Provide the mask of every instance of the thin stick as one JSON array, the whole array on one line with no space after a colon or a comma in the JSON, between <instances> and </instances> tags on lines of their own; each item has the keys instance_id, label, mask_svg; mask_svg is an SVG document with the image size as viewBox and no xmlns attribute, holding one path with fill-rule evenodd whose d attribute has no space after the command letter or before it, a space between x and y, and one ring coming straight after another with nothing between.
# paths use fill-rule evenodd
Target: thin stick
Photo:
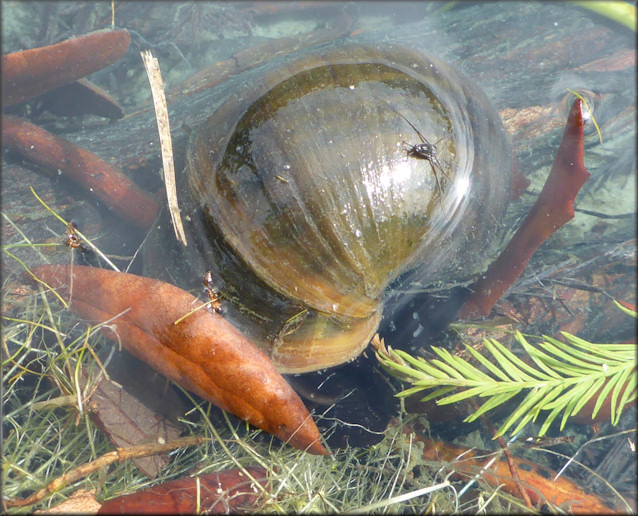
<instances>
[{"instance_id":1,"label":"thin stick","mask_svg":"<svg viewBox=\"0 0 638 516\"><path fill-rule=\"evenodd\" d=\"M106 453L97 459L84 464L62 475L48 484L39 491L24 499L5 500L6 507L20 507L29 506L37 503L49 495L70 484L98 470L114 463L130 459L145 457L183 447L200 445L205 442L206 438L199 436L190 436L162 444L153 443L126 448L118 448L114 451Z\"/></svg>"},{"instance_id":2,"label":"thin stick","mask_svg":"<svg viewBox=\"0 0 638 516\"><path fill-rule=\"evenodd\" d=\"M185 246L187 245L185 234L178 205L176 187L172 146L168 113L162 79L158 61L149 50L141 52L141 54L149 80L154 104L160 140L164 174L164 179L168 202L168 206L177 240Z\"/></svg>"}]
</instances>

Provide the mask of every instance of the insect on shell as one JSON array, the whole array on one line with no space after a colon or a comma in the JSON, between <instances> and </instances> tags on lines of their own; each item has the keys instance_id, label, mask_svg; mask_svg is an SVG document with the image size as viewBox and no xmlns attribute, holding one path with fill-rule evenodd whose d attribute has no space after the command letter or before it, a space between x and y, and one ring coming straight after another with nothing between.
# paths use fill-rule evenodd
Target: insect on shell
<instances>
[{"instance_id":1,"label":"insect on shell","mask_svg":"<svg viewBox=\"0 0 638 516\"><path fill-rule=\"evenodd\" d=\"M416 269L420 283L427 285L469 276L480 265L476 258L487 249L508 202L510 174L510 152L500 119L485 97L471 82L443 61L399 46L368 47L345 44L325 46L281 60L247 76L246 81L191 135L181 193L193 244L186 248L194 271L211 270L218 283L224 314L268 353L281 372L306 372L340 364L358 356L377 329L383 308L384 292L389 283L408 270ZM436 142L436 157L444 173L438 175L429 161L406 155L405 142L420 143L418 131L429 142Z\"/></svg>"}]
</instances>

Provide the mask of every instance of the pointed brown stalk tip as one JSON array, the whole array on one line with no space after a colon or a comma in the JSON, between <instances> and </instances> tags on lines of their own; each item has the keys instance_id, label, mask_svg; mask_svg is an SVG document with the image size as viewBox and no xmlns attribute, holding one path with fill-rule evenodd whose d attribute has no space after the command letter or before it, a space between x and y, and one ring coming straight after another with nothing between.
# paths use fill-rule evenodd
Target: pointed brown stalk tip
<instances>
[{"instance_id":1,"label":"pointed brown stalk tip","mask_svg":"<svg viewBox=\"0 0 638 516\"><path fill-rule=\"evenodd\" d=\"M3 107L7 107L31 98L50 90L69 83L112 64L125 54L130 42L130 34L125 30L100 30L48 46L2 55L2 67Z\"/></svg>"},{"instance_id":2,"label":"pointed brown stalk tip","mask_svg":"<svg viewBox=\"0 0 638 516\"><path fill-rule=\"evenodd\" d=\"M492 307L513 284L523 271L532 255L543 242L574 216L574 204L576 196L589 176L589 172L584 168L584 123L581 99L576 99L571 108L564 133L552 168L542 191L533 207L505 249L490 266L485 274L472 286L473 292L461 310L460 317L466 319L489 314Z\"/></svg>"},{"instance_id":3,"label":"pointed brown stalk tip","mask_svg":"<svg viewBox=\"0 0 638 516\"><path fill-rule=\"evenodd\" d=\"M234 415L296 447L314 454L328 454L321 442L321 436L312 418L296 393L276 370L270 359L220 315L203 310L196 311L177 324L174 322L193 310L197 302L195 297L177 287L160 281L129 274L82 266L45 266L35 267L32 272L68 300L72 311L81 317L97 324L113 319L102 330L107 336L118 339L127 350L176 383Z\"/></svg>"}]
</instances>

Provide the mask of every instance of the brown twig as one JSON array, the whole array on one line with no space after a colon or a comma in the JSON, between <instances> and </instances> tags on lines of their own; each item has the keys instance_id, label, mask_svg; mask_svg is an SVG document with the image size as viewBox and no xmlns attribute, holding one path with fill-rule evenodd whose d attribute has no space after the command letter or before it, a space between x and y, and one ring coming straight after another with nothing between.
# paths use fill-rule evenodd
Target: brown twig
<instances>
[{"instance_id":1,"label":"brown twig","mask_svg":"<svg viewBox=\"0 0 638 516\"><path fill-rule=\"evenodd\" d=\"M131 459L145 457L170 451L177 448L200 445L206 441L205 437L197 436L190 436L162 444L154 443L127 448L118 448L114 451L107 453L96 459L65 473L48 484L42 489L26 498L21 499L5 500L6 507L23 507L35 504L62 488L98 470L114 463Z\"/></svg>"}]
</instances>

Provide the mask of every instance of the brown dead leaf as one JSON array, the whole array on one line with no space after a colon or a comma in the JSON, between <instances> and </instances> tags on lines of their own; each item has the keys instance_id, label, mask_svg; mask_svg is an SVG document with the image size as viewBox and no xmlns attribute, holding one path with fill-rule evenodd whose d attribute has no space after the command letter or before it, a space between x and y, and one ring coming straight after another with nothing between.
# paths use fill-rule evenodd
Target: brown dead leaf
<instances>
[{"instance_id":1,"label":"brown dead leaf","mask_svg":"<svg viewBox=\"0 0 638 516\"><path fill-rule=\"evenodd\" d=\"M154 412L115 383L102 378L89 401L89 405L94 419L115 446L119 448L124 448L152 442L162 443L175 440L179 437L180 429L163 416ZM152 456L134 459L136 466L146 475L150 478L155 478L169 462L168 454L160 454ZM80 385L84 391L88 375L83 371L81 376Z\"/></svg>"},{"instance_id":2,"label":"brown dead leaf","mask_svg":"<svg viewBox=\"0 0 638 516\"><path fill-rule=\"evenodd\" d=\"M201 512L209 514L236 512L242 508L247 508L257 503L261 491L239 468L226 471L170 481L136 493L115 498L105 502L97 514L189 514ZM245 468L251 476L264 487L266 485L267 473L265 469L258 467Z\"/></svg>"},{"instance_id":3,"label":"brown dead leaf","mask_svg":"<svg viewBox=\"0 0 638 516\"><path fill-rule=\"evenodd\" d=\"M220 315L203 310L193 311L199 303L195 297L177 287L160 281L129 274L82 266L41 266L32 269L33 274L68 299L72 310L80 316L97 323L113 319L102 331L119 342L132 353L172 380L221 408L260 428L297 448L316 454L327 454L315 423L297 394L277 371L268 357Z\"/></svg>"}]
</instances>

